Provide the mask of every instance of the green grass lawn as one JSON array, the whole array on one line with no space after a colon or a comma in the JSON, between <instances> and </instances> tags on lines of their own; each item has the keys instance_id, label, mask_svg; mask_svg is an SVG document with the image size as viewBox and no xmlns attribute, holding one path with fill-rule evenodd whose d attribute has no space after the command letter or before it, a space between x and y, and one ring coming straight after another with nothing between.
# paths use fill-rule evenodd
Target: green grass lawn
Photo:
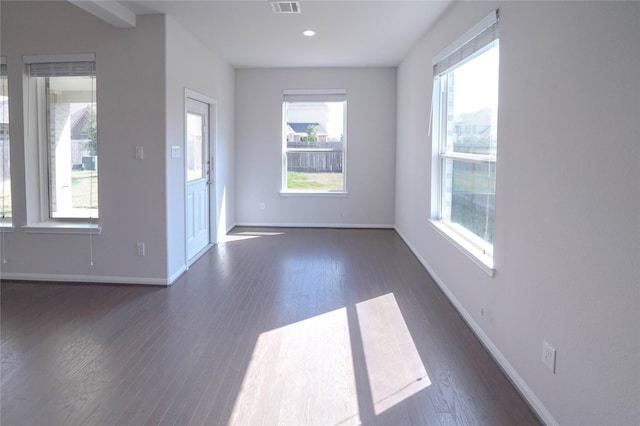
<instances>
[{"instance_id":1,"label":"green grass lawn","mask_svg":"<svg viewBox=\"0 0 640 426\"><path fill-rule=\"evenodd\" d=\"M495 175L490 177L485 175L476 174L469 172L455 172L453 178L453 192L466 192L489 193L495 193Z\"/></svg>"},{"instance_id":2,"label":"green grass lawn","mask_svg":"<svg viewBox=\"0 0 640 426\"><path fill-rule=\"evenodd\" d=\"M292 190L313 190L322 191L343 190L343 173L310 173L289 171L287 174L287 189Z\"/></svg>"},{"instance_id":3,"label":"green grass lawn","mask_svg":"<svg viewBox=\"0 0 640 426\"><path fill-rule=\"evenodd\" d=\"M98 181L97 172L88 170L75 170L71 172L72 188L72 208L98 208Z\"/></svg>"},{"instance_id":4,"label":"green grass lawn","mask_svg":"<svg viewBox=\"0 0 640 426\"><path fill-rule=\"evenodd\" d=\"M4 213L4 217L12 217L11 206L10 180L6 180L0 180L0 217ZM4 188L4 191L1 189Z\"/></svg>"}]
</instances>

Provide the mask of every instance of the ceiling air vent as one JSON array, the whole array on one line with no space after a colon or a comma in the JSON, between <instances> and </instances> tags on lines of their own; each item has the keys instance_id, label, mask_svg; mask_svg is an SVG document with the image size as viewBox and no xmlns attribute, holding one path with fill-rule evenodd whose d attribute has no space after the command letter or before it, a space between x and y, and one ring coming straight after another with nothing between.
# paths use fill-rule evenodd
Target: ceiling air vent
<instances>
[{"instance_id":1,"label":"ceiling air vent","mask_svg":"<svg viewBox=\"0 0 640 426\"><path fill-rule=\"evenodd\" d=\"M274 13L279 14L292 14L300 13L300 6L299 1L270 1L270 3Z\"/></svg>"}]
</instances>

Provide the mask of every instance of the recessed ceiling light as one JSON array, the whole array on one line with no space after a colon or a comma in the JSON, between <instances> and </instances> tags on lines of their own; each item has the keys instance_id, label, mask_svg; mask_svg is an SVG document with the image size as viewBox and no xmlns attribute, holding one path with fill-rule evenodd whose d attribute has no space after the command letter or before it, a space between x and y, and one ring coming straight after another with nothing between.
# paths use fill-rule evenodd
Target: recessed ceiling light
<instances>
[{"instance_id":1,"label":"recessed ceiling light","mask_svg":"<svg viewBox=\"0 0 640 426\"><path fill-rule=\"evenodd\" d=\"M303 30L303 35L308 36L306 37L311 37L315 35L317 33L314 30L308 29L304 31Z\"/></svg>"}]
</instances>

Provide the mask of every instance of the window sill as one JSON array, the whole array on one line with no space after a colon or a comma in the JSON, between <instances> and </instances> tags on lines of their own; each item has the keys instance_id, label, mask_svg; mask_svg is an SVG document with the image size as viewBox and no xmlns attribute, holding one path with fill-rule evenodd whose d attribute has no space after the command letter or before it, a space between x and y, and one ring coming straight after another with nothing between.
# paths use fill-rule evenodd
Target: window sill
<instances>
[{"instance_id":1,"label":"window sill","mask_svg":"<svg viewBox=\"0 0 640 426\"><path fill-rule=\"evenodd\" d=\"M62 222L41 222L23 226L22 229L27 233L54 234L92 234L97 235L101 234L101 228L98 224L86 223Z\"/></svg>"},{"instance_id":2,"label":"window sill","mask_svg":"<svg viewBox=\"0 0 640 426\"><path fill-rule=\"evenodd\" d=\"M280 191L281 196L302 196L325 197L346 197L349 193L345 191L323 191L325 192L317 191Z\"/></svg>"},{"instance_id":3,"label":"window sill","mask_svg":"<svg viewBox=\"0 0 640 426\"><path fill-rule=\"evenodd\" d=\"M430 222L435 229L436 230L477 265L492 278L495 272L495 269L492 257L489 256L476 247L438 220L430 220Z\"/></svg>"},{"instance_id":4,"label":"window sill","mask_svg":"<svg viewBox=\"0 0 640 426\"><path fill-rule=\"evenodd\" d=\"M5 233L9 232L13 232L15 228L14 227L12 223L13 222L4 222L0 221L0 228L1 232Z\"/></svg>"}]
</instances>

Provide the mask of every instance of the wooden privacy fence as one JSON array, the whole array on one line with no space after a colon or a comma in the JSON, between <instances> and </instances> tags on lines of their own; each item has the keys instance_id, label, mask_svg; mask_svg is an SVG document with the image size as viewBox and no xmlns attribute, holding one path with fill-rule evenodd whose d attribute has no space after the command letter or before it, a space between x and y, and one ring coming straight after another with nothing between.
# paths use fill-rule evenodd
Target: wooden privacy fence
<instances>
[{"instance_id":1,"label":"wooden privacy fence","mask_svg":"<svg viewBox=\"0 0 640 426\"><path fill-rule=\"evenodd\" d=\"M341 142L287 142L287 148L297 150L287 152L287 170L290 171L312 173L341 173L343 168L343 154L344 144ZM304 150L309 149L309 151Z\"/></svg>"}]
</instances>

